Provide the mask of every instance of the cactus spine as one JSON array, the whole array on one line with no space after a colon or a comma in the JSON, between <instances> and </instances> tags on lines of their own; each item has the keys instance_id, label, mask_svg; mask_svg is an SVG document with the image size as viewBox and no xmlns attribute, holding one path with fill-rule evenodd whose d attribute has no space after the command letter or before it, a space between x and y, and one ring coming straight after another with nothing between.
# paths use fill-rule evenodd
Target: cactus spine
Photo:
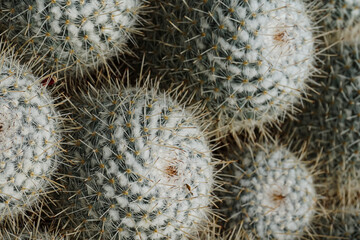
<instances>
[{"instance_id":1,"label":"cactus spine","mask_svg":"<svg viewBox=\"0 0 360 240\"><path fill-rule=\"evenodd\" d=\"M27 66L21 65L11 49L2 44L0 58L1 58L0 71L0 116L0 219L2 220L9 215L13 217L18 214L22 214L37 202L40 196L45 195L51 184L51 177L54 173L58 164L59 160L57 156L60 151L58 147L60 139L60 125L58 119L59 115L55 110L53 101L50 97L46 87L40 84L41 79L35 77L30 71Z\"/></svg>"},{"instance_id":2,"label":"cactus spine","mask_svg":"<svg viewBox=\"0 0 360 240\"><path fill-rule=\"evenodd\" d=\"M8 0L0 2L0 20L6 23L2 30L7 38L18 43L18 48L25 53L26 58L30 58L34 55L38 56L42 59L47 69L54 71L58 71L66 68L66 72L72 74L76 73L78 77L83 75L92 69L96 68L117 54L127 52L126 42L131 38L133 33L138 31L135 26L139 19L139 12L142 2L139 0L127 1L109 0L105 1L99 0L94 1L76 0L59 0L55 1L47 0L35 0L21 1L23 0L9 1Z\"/></svg>"},{"instance_id":3,"label":"cactus spine","mask_svg":"<svg viewBox=\"0 0 360 240\"><path fill-rule=\"evenodd\" d=\"M302 234L310 225L314 210L316 195L311 174L295 155L290 152L285 147L265 144L264 146L252 148L252 152L242 153L236 146L232 147L228 156L228 160L232 161L227 176L231 176L226 180L231 184L228 188L229 193L225 194L224 198L227 208L225 208L227 216L229 217L228 226L231 230L239 229L236 239L300 239Z\"/></svg>"},{"instance_id":4,"label":"cactus spine","mask_svg":"<svg viewBox=\"0 0 360 240\"><path fill-rule=\"evenodd\" d=\"M154 17L155 29L145 45L146 49L152 51L149 62L153 62L158 69L168 71L175 84L184 83L193 93L196 89L196 100L203 100L205 108L211 112L218 129L221 133L247 131L252 134L255 128L264 129L266 125L283 119L287 111L294 112L293 104L298 101L306 86L306 81L311 74L314 55L314 45L311 22L304 4L300 1L262 1L253 0L245 2L228 0L220 1L211 0L207 1L183 1L179 0L171 2L161 1L160 13Z\"/></svg>"},{"instance_id":5,"label":"cactus spine","mask_svg":"<svg viewBox=\"0 0 360 240\"><path fill-rule=\"evenodd\" d=\"M74 113L74 118L82 128L79 132L73 134L74 144L71 150L73 168L66 175L74 175L69 180L67 187L71 195L70 199L73 204L73 212L86 238L95 239L101 238L108 239L120 238L129 239L183 239L195 237L209 210L213 180L213 171L210 150L203 132L196 123L191 113L165 94L159 94L154 90L147 90L140 88L121 89L116 88L111 90L104 89L92 94L83 94L80 98L81 104L76 104L79 113Z\"/></svg>"}]
</instances>

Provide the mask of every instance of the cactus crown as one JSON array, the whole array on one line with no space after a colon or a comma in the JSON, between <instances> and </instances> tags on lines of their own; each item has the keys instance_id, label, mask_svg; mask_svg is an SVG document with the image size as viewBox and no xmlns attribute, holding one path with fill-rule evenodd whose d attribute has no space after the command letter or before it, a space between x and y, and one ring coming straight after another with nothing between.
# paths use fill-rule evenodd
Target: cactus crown
<instances>
[{"instance_id":1,"label":"cactus crown","mask_svg":"<svg viewBox=\"0 0 360 240\"><path fill-rule=\"evenodd\" d=\"M287 110L294 110L293 105L298 99L306 87L305 83L312 70L314 47L311 22L304 6L300 1L258 1L254 0L245 2L228 0L222 1L183 1L179 0L171 3L161 2L160 12L154 20L156 28L149 40L148 49L154 49L154 57L150 60L158 64L157 68L161 70L168 70L174 82L178 84L182 82L193 91L196 89L196 100L204 100L204 106L212 112L219 129L223 132L242 130L252 132L256 126L262 129L266 124L283 118Z\"/></svg>"},{"instance_id":2,"label":"cactus crown","mask_svg":"<svg viewBox=\"0 0 360 240\"><path fill-rule=\"evenodd\" d=\"M228 181L231 185L228 187L229 193L223 197L227 207L226 213L229 218L228 223L231 230L238 229L246 239L293 239L301 236L303 232L310 224L314 211L314 206L316 195L313 183L312 176L305 167L295 155L288 151L285 147L265 144L264 146L252 148L253 153L240 154L240 150L236 147L231 150L228 156L233 162L228 169L232 177Z\"/></svg>"},{"instance_id":3,"label":"cactus crown","mask_svg":"<svg viewBox=\"0 0 360 240\"><path fill-rule=\"evenodd\" d=\"M67 190L75 192L71 198L77 218L83 220L82 225L78 228L84 228L84 234L90 238L104 237L106 239L118 238L131 239L181 239L196 235L209 210L213 180L213 171L210 150L203 132L196 123L191 113L165 94L159 94L154 90L146 90L142 88L115 88L81 96L81 103L77 104L78 113L74 114L74 118L82 128L79 132L73 135L75 143L70 151L75 157L72 161L74 166Z\"/></svg>"}]
</instances>

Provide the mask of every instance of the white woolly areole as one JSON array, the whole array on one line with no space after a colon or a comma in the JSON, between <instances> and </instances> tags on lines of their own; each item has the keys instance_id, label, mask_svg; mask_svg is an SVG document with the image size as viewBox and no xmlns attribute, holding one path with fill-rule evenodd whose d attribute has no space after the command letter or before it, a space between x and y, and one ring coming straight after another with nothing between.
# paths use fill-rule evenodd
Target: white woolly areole
<instances>
[{"instance_id":1,"label":"white woolly areole","mask_svg":"<svg viewBox=\"0 0 360 240\"><path fill-rule=\"evenodd\" d=\"M228 214L230 227L239 227L241 222L243 222L242 228L255 238L288 240L296 238L300 238L304 228L309 227L314 211L314 207L316 195L311 175L299 160L293 154L283 147L265 146L267 152L254 149L253 158L250 153L242 155L237 155L236 148L230 155L231 160L240 160L241 165L234 163L231 170L234 178L230 180L233 184L230 189L232 195L225 196L226 203L231 210Z\"/></svg>"},{"instance_id":2,"label":"white woolly areole","mask_svg":"<svg viewBox=\"0 0 360 240\"><path fill-rule=\"evenodd\" d=\"M211 163L211 152L203 133L190 113L185 110L168 96L157 94L155 90L133 89L100 91L94 98L87 95L82 97L83 102L78 104L81 115L74 115L75 120L82 126L83 130L74 135L78 146L71 150L73 156L78 156L75 161L80 163L71 172L77 177L70 180L68 189L82 191L71 199L75 205L74 212L77 216L78 221L87 220L83 223L86 230L84 234L88 237L97 238L101 236L107 239L119 238L132 239L185 239L190 236L196 236L198 228L207 218L211 196L213 181L213 167Z\"/></svg>"},{"instance_id":3,"label":"white woolly areole","mask_svg":"<svg viewBox=\"0 0 360 240\"><path fill-rule=\"evenodd\" d=\"M60 139L57 117L58 115L53 106L52 101L45 87L41 86L38 79L31 74L27 67L21 65L14 59L10 56L6 56L6 48L1 56L0 73L0 184L0 210L1 214L0 219L3 220L5 215L9 215L14 216L20 213L23 213L36 202L40 195L44 194L49 186L51 177L57 166L57 159L58 143Z\"/></svg>"},{"instance_id":4,"label":"white woolly areole","mask_svg":"<svg viewBox=\"0 0 360 240\"><path fill-rule=\"evenodd\" d=\"M13 39L18 42L20 46L25 45L29 54L28 58L32 57L34 53L41 57L47 56L43 59L48 68L54 70L58 70L66 68L67 72L73 73L75 71L81 75L89 69L94 69L111 57L126 51L126 44L134 31L139 18L139 9L142 3L141 0L126 1L110 0L103 1L99 0L86 1L82 0L61 1L39 0L31 0L27 1L19 0L6 0L0 2L0 19L6 23L2 28L9 39Z\"/></svg>"}]
</instances>

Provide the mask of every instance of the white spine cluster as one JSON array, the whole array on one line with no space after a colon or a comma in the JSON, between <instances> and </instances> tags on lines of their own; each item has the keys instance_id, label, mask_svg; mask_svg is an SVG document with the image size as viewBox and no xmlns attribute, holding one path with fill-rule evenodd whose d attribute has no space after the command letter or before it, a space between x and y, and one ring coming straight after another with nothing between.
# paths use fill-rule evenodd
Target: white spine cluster
<instances>
[{"instance_id":1,"label":"white spine cluster","mask_svg":"<svg viewBox=\"0 0 360 240\"><path fill-rule=\"evenodd\" d=\"M270 146L264 145L262 149L257 148L252 149L254 153L239 154L240 150L235 147L228 157L235 162L231 167L230 171L233 178L228 181L232 184L229 188L230 193L224 197L225 202L229 209L227 213L229 217L228 223L230 228L242 228L243 236L247 236L251 239L276 239L287 240L300 238L304 230L310 225L312 217L314 213L314 206L316 195L311 174L307 170L303 164L290 152L285 147Z\"/></svg>"},{"instance_id":2,"label":"white spine cluster","mask_svg":"<svg viewBox=\"0 0 360 240\"><path fill-rule=\"evenodd\" d=\"M81 75L90 69L97 68L100 64L105 63L109 58L126 51L126 43L134 32L136 32L135 25L139 19L138 14L142 3L141 0L109 0L105 1L99 0L55 0L30 0L26 1L20 0L6 0L0 2L0 20L5 23L2 30L7 38L18 42L18 46L29 58L36 55L44 59L45 65L52 70L58 70L66 68L67 72L74 73Z\"/></svg>"},{"instance_id":3,"label":"white spine cluster","mask_svg":"<svg viewBox=\"0 0 360 240\"><path fill-rule=\"evenodd\" d=\"M213 169L209 147L202 131L191 114L166 95L159 95L156 90L132 89L123 89L103 90L92 95L83 95L78 106L79 113L74 114L74 118L82 128L78 133L72 135L76 144L69 151L73 157L73 168L69 169L71 177L67 189L74 195L69 198L73 204L74 217L79 224L78 229L82 230L86 239L183 239L196 237L198 228L206 218L210 203L213 180Z\"/></svg>"},{"instance_id":4,"label":"white spine cluster","mask_svg":"<svg viewBox=\"0 0 360 240\"><path fill-rule=\"evenodd\" d=\"M59 151L58 147L60 139L58 115L54 108L53 101L50 97L46 87L41 86L38 78L34 77L29 71L27 67L22 65L11 55L11 51L7 50L1 46L2 51L0 55L1 60L0 69L0 218L1 220L8 215L14 216L27 210L41 195L45 194L51 181L51 177L55 170L58 162L57 155Z\"/></svg>"},{"instance_id":5,"label":"white spine cluster","mask_svg":"<svg viewBox=\"0 0 360 240\"><path fill-rule=\"evenodd\" d=\"M153 21L160 26L153 39L158 40L154 47L158 57L160 68L163 61L167 69L171 69L171 75L179 84L182 80L192 89L197 88L197 100L203 99L206 107L217 117L218 129L229 131L239 131L243 130L252 132L255 127L263 128L267 123L282 120L286 112L294 110L293 104L297 102L306 87L306 82L312 72L314 55L314 44L311 21L306 8L302 1L279 0L281 1L253 0L245 2L232 0L186 1L179 1L172 3L162 3L161 8L166 12L161 14Z\"/></svg>"}]
</instances>

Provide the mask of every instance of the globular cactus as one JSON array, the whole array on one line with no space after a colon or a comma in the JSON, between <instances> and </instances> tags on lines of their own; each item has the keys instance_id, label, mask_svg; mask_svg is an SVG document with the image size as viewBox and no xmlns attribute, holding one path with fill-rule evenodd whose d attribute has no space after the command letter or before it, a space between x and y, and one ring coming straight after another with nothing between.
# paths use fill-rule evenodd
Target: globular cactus
<instances>
[{"instance_id":1,"label":"globular cactus","mask_svg":"<svg viewBox=\"0 0 360 240\"><path fill-rule=\"evenodd\" d=\"M203 132L192 115L166 94L158 94L156 90L146 90L142 88L122 88L113 87L109 90L105 89L82 95L76 105L78 112L74 113L73 118L81 128L77 133L72 134L74 144L68 151L72 166L64 174L70 177L66 187L70 194L69 198L73 206L70 211L78 225L76 229L83 232L85 239L183 239L195 237L206 219L210 204L212 187L214 180L210 148Z\"/></svg>"},{"instance_id":2,"label":"globular cactus","mask_svg":"<svg viewBox=\"0 0 360 240\"><path fill-rule=\"evenodd\" d=\"M133 33L138 32L136 25L139 19L139 11L142 5L142 0L128 0L124 1L112 0L103 1L101 0L90 1L80 0L29 0L25 1L21 0L8 0L0 2L0 19L3 23L2 30L4 35L10 40L18 43L18 50L24 52L26 58L30 58L34 55L42 59L47 69L54 71L58 71L66 69L66 76L75 74L79 77L96 68L117 54L127 52L127 41L131 38Z\"/></svg>"},{"instance_id":3,"label":"globular cactus","mask_svg":"<svg viewBox=\"0 0 360 240\"><path fill-rule=\"evenodd\" d=\"M60 152L59 145L61 138L61 130L59 122L59 114L55 109L55 105L46 87L40 84L41 79L34 76L27 66L21 65L11 49L2 44L0 47L1 51L0 78L0 186L0 221L9 216L13 217L18 214L22 214L38 201L37 200L48 191L52 184L51 177L54 173L60 160L57 156ZM46 85L45 79L42 83ZM50 190L54 192L54 187Z\"/></svg>"},{"instance_id":4,"label":"globular cactus","mask_svg":"<svg viewBox=\"0 0 360 240\"><path fill-rule=\"evenodd\" d=\"M247 153L242 152L238 147L233 146L226 158L231 162L226 174L229 185L227 188L228 192L224 193L223 199L225 203L224 211L228 218L227 229L233 230L233 236L238 236L233 239L301 239L302 234L311 224L312 217L315 212L316 194L311 173L307 169L298 157L297 157L283 146L271 145L264 145L260 147L254 147Z\"/></svg>"},{"instance_id":5,"label":"globular cactus","mask_svg":"<svg viewBox=\"0 0 360 240\"><path fill-rule=\"evenodd\" d=\"M323 13L324 17L323 23L325 32L331 31L333 33L328 36L330 36L329 41L333 42L338 41L344 41L350 43L355 43L360 40L360 36L359 32L360 28L360 2L356 0L327 0L322 2L320 9Z\"/></svg>"},{"instance_id":6,"label":"globular cactus","mask_svg":"<svg viewBox=\"0 0 360 240\"><path fill-rule=\"evenodd\" d=\"M357 201L359 194L360 178L358 172L360 168L360 147L359 136L360 125L359 120L360 114L359 101L360 87L360 47L345 43L340 46L332 48L328 54L330 56L326 63L327 65L324 70L328 73L327 78L320 80L318 86L313 86L317 94L313 94L312 101L305 104L304 112L298 116L300 121L296 123L289 123L287 127L287 132L294 132L295 141L301 141L305 139L309 140L309 149L314 152L322 151L322 155L320 161L320 166L323 172L321 181L327 185L326 193L329 201L339 203L342 205L350 205Z\"/></svg>"},{"instance_id":7,"label":"globular cactus","mask_svg":"<svg viewBox=\"0 0 360 240\"><path fill-rule=\"evenodd\" d=\"M229 132L236 132L247 131L251 136L255 128L262 130L269 124L282 120L288 111L292 114L295 110L293 104L299 101L306 87L306 83L312 72L315 50L311 19L304 2L296 0L265 1L251 0L246 2L229 0L187 1L178 0L172 2L160 1L160 9L153 19L155 27L143 45L146 50L151 51L149 58L153 65L161 71L168 71L175 84L183 83L195 95L195 99L204 101L204 106L211 112L220 135Z\"/></svg>"}]
</instances>

